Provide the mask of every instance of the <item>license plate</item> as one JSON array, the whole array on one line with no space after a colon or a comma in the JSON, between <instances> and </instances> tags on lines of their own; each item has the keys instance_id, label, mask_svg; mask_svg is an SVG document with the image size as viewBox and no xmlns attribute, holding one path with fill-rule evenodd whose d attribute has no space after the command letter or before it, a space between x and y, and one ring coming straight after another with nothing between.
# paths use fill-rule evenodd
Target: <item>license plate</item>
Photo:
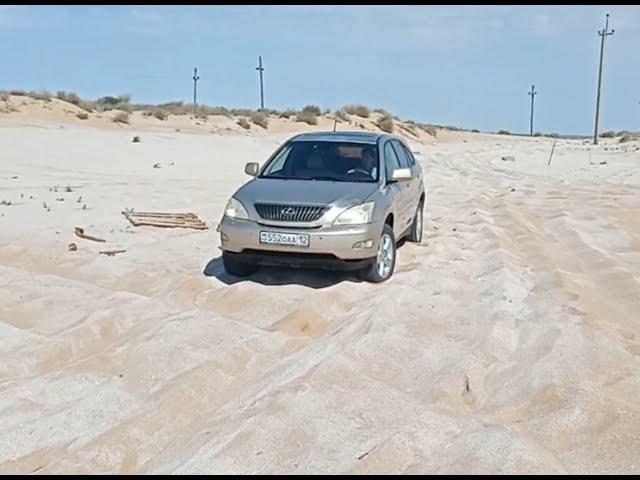
<instances>
[{"instance_id":1,"label":"license plate","mask_svg":"<svg viewBox=\"0 0 640 480\"><path fill-rule=\"evenodd\" d=\"M267 244L271 244L288 246L305 247L309 247L309 235L307 234L286 233L265 231L260 231L260 243Z\"/></svg>"}]
</instances>

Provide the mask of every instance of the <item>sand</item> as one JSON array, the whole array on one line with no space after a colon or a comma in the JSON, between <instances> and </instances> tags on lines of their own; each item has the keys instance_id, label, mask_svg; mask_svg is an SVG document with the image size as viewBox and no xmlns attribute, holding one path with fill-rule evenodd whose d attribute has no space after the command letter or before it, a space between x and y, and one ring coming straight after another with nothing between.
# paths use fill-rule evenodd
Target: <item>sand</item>
<instances>
[{"instance_id":1,"label":"sand","mask_svg":"<svg viewBox=\"0 0 640 480\"><path fill-rule=\"evenodd\" d=\"M180 133L176 123L138 119L128 126L56 112L49 119L28 111L0 114L0 199L11 203L0 208L0 473L636 473L640 464L640 144L605 140L597 148L581 140L558 140L551 166L547 162L553 140L441 131L436 139L408 138L425 171L428 199L423 243L401 245L394 277L384 284L372 285L339 273L266 269L244 281L224 274L215 229L229 195L246 180L243 163L263 160L293 131L307 126L274 121L270 129L243 131L211 118L204 127L185 117ZM119 213L126 208L195 213L210 226L207 231L134 227ZM75 226L108 241L100 244L74 236ZM103 249L126 249L112 258L98 253Z\"/></svg>"}]
</instances>

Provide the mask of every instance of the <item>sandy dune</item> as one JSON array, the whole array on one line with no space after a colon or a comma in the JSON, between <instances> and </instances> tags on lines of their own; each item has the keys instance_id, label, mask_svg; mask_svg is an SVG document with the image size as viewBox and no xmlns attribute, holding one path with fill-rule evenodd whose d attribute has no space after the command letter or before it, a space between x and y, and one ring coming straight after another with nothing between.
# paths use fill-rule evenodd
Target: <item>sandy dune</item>
<instances>
[{"instance_id":1,"label":"sandy dune","mask_svg":"<svg viewBox=\"0 0 640 480\"><path fill-rule=\"evenodd\" d=\"M370 285L348 275L267 269L242 282L223 273L215 228L228 197L245 179L243 162L265 159L290 132L219 133L88 126L73 122L28 121L13 114L0 115L0 199L11 203L0 210L0 473L633 473L640 470L640 158L637 143L592 146L580 141L558 140L552 164L547 166L552 140L442 132L435 142L411 140L427 175L428 200L423 244L401 246L395 277L383 285ZM211 227L205 232L131 226L120 213L124 208L195 212ZM76 225L108 241L102 245L73 236ZM97 253L103 248L124 248L127 252L111 258Z\"/></svg>"}]
</instances>

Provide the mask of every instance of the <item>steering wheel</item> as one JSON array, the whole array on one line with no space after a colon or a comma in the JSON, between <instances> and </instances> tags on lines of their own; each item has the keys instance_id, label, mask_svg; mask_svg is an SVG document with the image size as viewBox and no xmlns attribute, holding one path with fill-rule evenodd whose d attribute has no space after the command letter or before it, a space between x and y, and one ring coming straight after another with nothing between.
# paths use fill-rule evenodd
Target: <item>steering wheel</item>
<instances>
[{"instance_id":1,"label":"steering wheel","mask_svg":"<svg viewBox=\"0 0 640 480\"><path fill-rule=\"evenodd\" d=\"M354 168L347 171L347 174L352 174L357 173L365 175L370 177L372 175L368 171L361 168Z\"/></svg>"}]
</instances>

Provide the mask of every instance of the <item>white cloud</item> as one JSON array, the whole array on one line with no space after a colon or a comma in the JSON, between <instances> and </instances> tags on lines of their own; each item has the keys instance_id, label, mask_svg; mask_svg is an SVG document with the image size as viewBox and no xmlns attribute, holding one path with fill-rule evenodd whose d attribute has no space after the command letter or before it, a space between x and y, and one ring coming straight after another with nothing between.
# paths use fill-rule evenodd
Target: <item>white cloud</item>
<instances>
[{"instance_id":1,"label":"white cloud","mask_svg":"<svg viewBox=\"0 0 640 480\"><path fill-rule=\"evenodd\" d=\"M640 7L624 6L605 7L601 6L415 6L403 7L381 6L380 7L350 8L349 16L361 19L359 25L367 24L380 30L382 34L386 32L396 34L409 33L424 40L454 40L461 38L466 41L474 39L479 40L503 33L507 30L518 31L534 35L543 36L572 34L580 30L596 30L601 28L605 12L611 12L611 22L621 29L640 30Z\"/></svg>"},{"instance_id":2,"label":"white cloud","mask_svg":"<svg viewBox=\"0 0 640 480\"><path fill-rule=\"evenodd\" d=\"M443 52L484 48L486 43L513 33L546 38L595 33L601 27L605 11L611 11L612 24L616 29L639 32L640 26L640 8L621 6L610 7L596 6L338 6L321 5L317 6L248 6L209 6L197 7L151 6L129 7L129 26L144 31L163 32L162 27L190 31L215 31L223 38L240 36L244 39L272 39L287 43L304 41L311 45L320 45L324 42L343 44L344 48L369 51L377 49L411 51L427 48Z\"/></svg>"}]
</instances>

